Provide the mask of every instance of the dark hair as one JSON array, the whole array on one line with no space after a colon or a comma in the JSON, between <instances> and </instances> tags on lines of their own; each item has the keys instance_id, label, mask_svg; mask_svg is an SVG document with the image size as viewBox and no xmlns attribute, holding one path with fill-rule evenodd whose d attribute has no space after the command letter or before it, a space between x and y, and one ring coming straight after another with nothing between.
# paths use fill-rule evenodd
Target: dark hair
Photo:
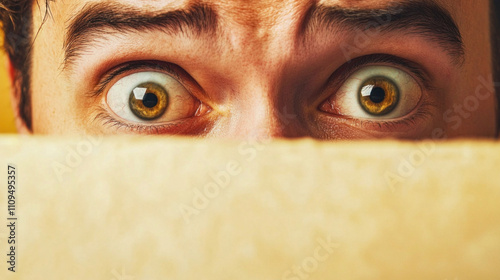
<instances>
[{"instance_id":1,"label":"dark hair","mask_svg":"<svg viewBox=\"0 0 500 280\"><path fill-rule=\"evenodd\" d=\"M19 97L19 117L24 120L28 129L32 129L32 120L30 90L31 64L31 59L30 50L35 36L32 24L32 7L34 0L0 0L0 24L2 25L4 33L4 48L11 61L15 70L15 82ZM494 66L494 81L500 81L500 20L497 15L500 15L500 1L495 0L491 0L491 33L492 51ZM498 98L497 109L498 123L500 128L500 98ZM46 2L47 8L50 1L55 0L41 0ZM497 89L497 95L500 95L500 89Z\"/></svg>"},{"instance_id":2,"label":"dark hair","mask_svg":"<svg viewBox=\"0 0 500 280\"><path fill-rule=\"evenodd\" d=\"M25 122L27 127L31 130L32 126L31 101L30 95L31 59L30 51L33 39L32 22L32 5L34 0L0 0L0 19L4 33L4 48L15 70L15 81L17 93L19 95L19 117Z\"/></svg>"}]
</instances>

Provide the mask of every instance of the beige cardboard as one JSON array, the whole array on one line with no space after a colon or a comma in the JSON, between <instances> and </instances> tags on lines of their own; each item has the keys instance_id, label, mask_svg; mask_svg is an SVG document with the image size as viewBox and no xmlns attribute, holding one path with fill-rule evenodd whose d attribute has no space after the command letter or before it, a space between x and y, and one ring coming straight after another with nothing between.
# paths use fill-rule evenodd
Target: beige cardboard
<instances>
[{"instance_id":1,"label":"beige cardboard","mask_svg":"<svg viewBox=\"0 0 500 280\"><path fill-rule=\"evenodd\" d=\"M329 143L306 140L286 142L211 142L178 138L87 138L78 140L53 138L20 138L0 137L0 244L1 252L0 279L295 279L500 279L500 144L485 141L405 143L392 141L382 142ZM7 183L7 164L16 165L16 273L8 271Z\"/></svg>"}]
</instances>

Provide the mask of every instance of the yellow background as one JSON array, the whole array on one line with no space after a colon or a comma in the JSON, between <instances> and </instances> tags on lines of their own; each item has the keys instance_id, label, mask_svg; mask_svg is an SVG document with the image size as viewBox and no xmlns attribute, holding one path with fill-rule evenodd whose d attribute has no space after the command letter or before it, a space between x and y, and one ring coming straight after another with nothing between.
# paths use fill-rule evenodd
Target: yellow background
<instances>
[{"instance_id":1,"label":"yellow background","mask_svg":"<svg viewBox=\"0 0 500 280\"><path fill-rule=\"evenodd\" d=\"M7 77L6 66L5 60L6 62L5 54L2 52L0 52L0 133L14 133L15 131L14 120L14 116L11 105L9 93L9 82Z\"/></svg>"}]
</instances>

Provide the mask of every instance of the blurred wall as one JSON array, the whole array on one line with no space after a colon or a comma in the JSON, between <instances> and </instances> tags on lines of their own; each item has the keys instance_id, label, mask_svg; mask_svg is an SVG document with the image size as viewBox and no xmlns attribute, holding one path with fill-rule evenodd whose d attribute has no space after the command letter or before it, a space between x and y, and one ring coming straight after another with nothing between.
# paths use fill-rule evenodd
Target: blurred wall
<instances>
[{"instance_id":1,"label":"blurred wall","mask_svg":"<svg viewBox=\"0 0 500 280\"><path fill-rule=\"evenodd\" d=\"M0 133L14 133L16 132L14 124L14 115L11 106L9 95L9 82L7 77L6 64L6 58L4 53L0 51Z\"/></svg>"}]
</instances>

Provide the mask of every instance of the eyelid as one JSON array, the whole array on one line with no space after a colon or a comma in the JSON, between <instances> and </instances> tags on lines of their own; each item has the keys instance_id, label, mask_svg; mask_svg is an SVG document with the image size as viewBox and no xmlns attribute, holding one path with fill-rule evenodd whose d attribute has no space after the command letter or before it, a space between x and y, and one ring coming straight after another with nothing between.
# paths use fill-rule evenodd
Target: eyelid
<instances>
[{"instance_id":1,"label":"eyelid","mask_svg":"<svg viewBox=\"0 0 500 280\"><path fill-rule=\"evenodd\" d=\"M423 89L413 77L405 71L391 66L370 65L363 67L350 76L348 80L329 98L322 104L320 109L327 113L333 113L337 115L359 119L395 120L407 115L415 109L422 100L424 93ZM370 101L362 98L363 87L368 84L384 88L384 100L391 100L389 105L383 109L391 108L381 114L375 111L382 108L374 104L370 105ZM331 104L336 104L335 110L331 111ZM386 93L390 93L389 99L386 99ZM371 93L372 88L368 89ZM379 103L383 105L388 103Z\"/></svg>"},{"instance_id":2,"label":"eyelid","mask_svg":"<svg viewBox=\"0 0 500 280\"><path fill-rule=\"evenodd\" d=\"M168 123L158 124L135 124L121 121L112 116L105 107L99 106L93 119L94 122L98 122L104 127L117 129L115 130L118 131L123 129L128 133L162 134L177 135L188 135L200 137L203 133L207 133L213 125L209 122L207 122L207 115L192 120L192 122L186 123L186 119L182 119ZM190 130L195 131L190 133ZM201 133L196 133L197 130Z\"/></svg>"},{"instance_id":3,"label":"eyelid","mask_svg":"<svg viewBox=\"0 0 500 280\"><path fill-rule=\"evenodd\" d=\"M179 67L169 63L157 61L133 61L121 65L115 68L105 75L89 94L92 97L97 97L101 95L114 79L125 73L132 71L138 71L142 70L147 71L156 71L165 72L173 77L178 80L181 84L186 85L185 81L181 75L173 68ZM189 91L190 87L184 87Z\"/></svg>"},{"instance_id":4,"label":"eyelid","mask_svg":"<svg viewBox=\"0 0 500 280\"><path fill-rule=\"evenodd\" d=\"M123 129L128 133L166 134L196 135L206 133L211 125L211 121L214 117L209 114L212 110L209 98L198 83L183 69L179 66L168 62L149 60L143 60L124 63L107 71L102 77L98 83L90 93L87 94L91 97L102 99L102 101L98 102L93 120L100 122L102 126L119 130ZM189 122L185 119L181 119L165 123L156 123L144 124L134 123L121 119L108 107L106 98L109 90L119 81L126 77L141 72L156 72L168 75L182 86L191 97L197 100L203 107L206 113L195 118L190 118Z\"/></svg>"},{"instance_id":5,"label":"eyelid","mask_svg":"<svg viewBox=\"0 0 500 280\"><path fill-rule=\"evenodd\" d=\"M387 54L372 54L365 56L356 58L344 64L334 72L327 83L333 83L338 86L343 84L354 73L364 67L371 65L383 66L384 65L395 67L400 66L404 72L409 72L417 78L416 80L427 90L433 90L432 81L432 77L426 69L422 65L403 58Z\"/></svg>"},{"instance_id":6,"label":"eyelid","mask_svg":"<svg viewBox=\"0 0 500 280\"><path fill-rule=\"evenodd\" d=\"M405 72L412 77L419 85L423 91L433 91L437 89L434 86L434 79L427 69L420 64L397 56L386 54L372 54L352 59L345 63L334 71L332 75L328 79L325 84L318 97L315 98L310 108L313 110L317 110L325 100L337 94L338 91L354 73L368 66L386 66L393 67Z\"/></svg>"}]
</instances>

